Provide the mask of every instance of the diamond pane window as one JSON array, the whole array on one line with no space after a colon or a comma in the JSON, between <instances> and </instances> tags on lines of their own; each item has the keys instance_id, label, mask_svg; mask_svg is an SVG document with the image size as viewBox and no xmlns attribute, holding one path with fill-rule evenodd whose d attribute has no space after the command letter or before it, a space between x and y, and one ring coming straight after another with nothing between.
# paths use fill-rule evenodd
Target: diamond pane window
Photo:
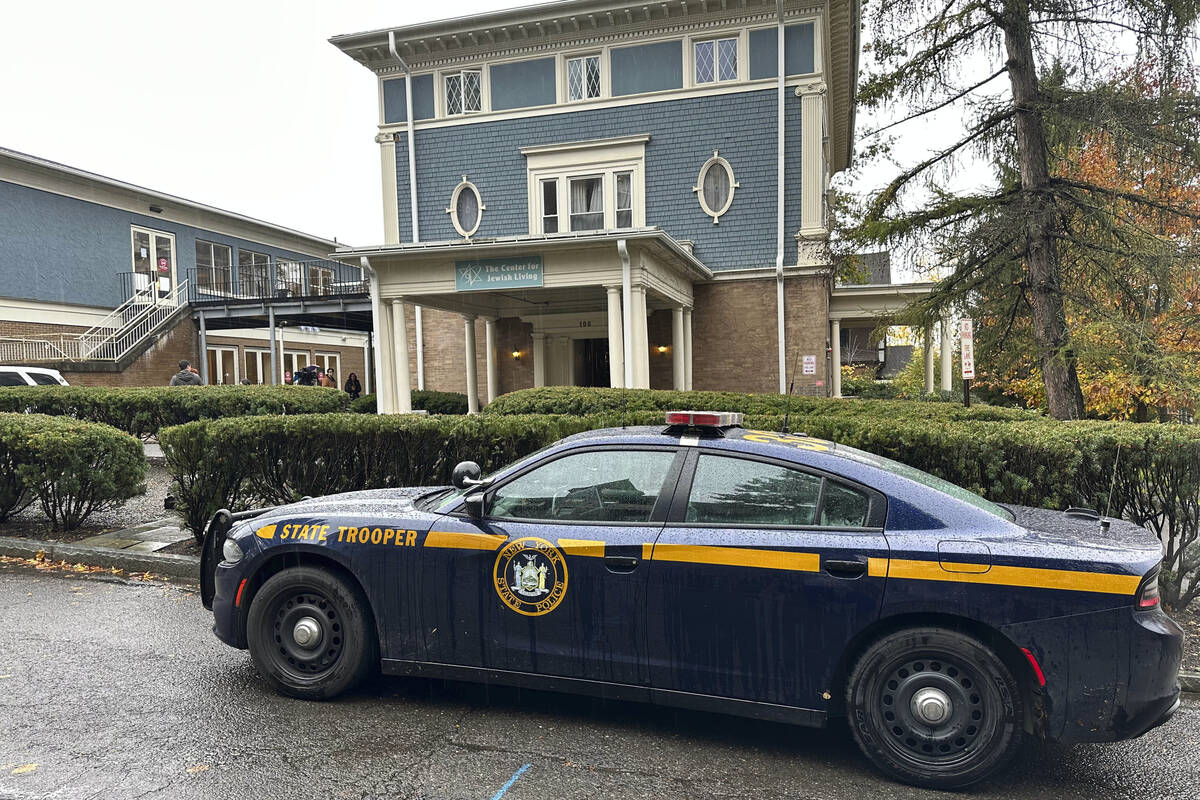
<instances>
[{"instance_id":1,"label":"diamond pane window","mask_svg":"<svg viewBox=\"0 0 1200 800\"><path fill-rule=\"evenodd\" d=\"M568 59L567 66L568 100L573 101L600 97L601 91L600 60L599 56L587 56L579 58Z\"/></svg>"},{"instance_id":2,"label":"diamond pane window","mask_svg":"<svg viewBox=\"0 0 1200 800\"><path fill-rule=\"evenodd\" d=\"M695 57L695 84L708 83L715 81L715 46L713 41L696 42L694 47Z\"/></svg>"},{"instance_id":3,"label":"diamond pane window","mask_svg":"<svg viewBox=\"0 0 1200 800\"><path fill-rule=\"evenodd\" d=\"M444 76L446 112L447 116L482 111L481 73L477 70L465 70L460 73Z\"/></svg>"},{"instance_id":4,"label":"diamond pane window","mask_svg":"<svg viewBox=\"0 0 1200 800\"><path fill-rule=\"evenodd\" d=\"M722 81L737 80L737 55L738 43L737 39L731 38L717 41L718 65L718 80Z\"/></svg>"},{"instance_id":5,"label":"diamond pane window","mask_svg":"<svg viewBox=\"0 0 1200 800\"><path fill-rule=\"evenodd\" d=\"M481 73L477 71L463 71L462 78L463 112L477 112L481 110Z\"/></svg>"},{"instance_id":6,"label":"diamond pane window","mask_svg":"<svg viewBox=\"0 0 1200 800\"><path fill-rule=\"evenodd\" d=\"M461 74L446 76L445 83L446 115L452 115L461 114L463 110L462 101Z\"/></svg>"}]
</instances>

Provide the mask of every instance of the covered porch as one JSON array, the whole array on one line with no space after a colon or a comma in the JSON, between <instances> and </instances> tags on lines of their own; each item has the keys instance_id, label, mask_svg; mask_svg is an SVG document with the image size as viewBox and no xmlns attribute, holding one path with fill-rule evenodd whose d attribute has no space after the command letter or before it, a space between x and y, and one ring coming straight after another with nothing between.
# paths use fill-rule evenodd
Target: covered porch
<instances>
[{"instance_id":1,"label":"covered porch","mask_svg":"<svg viewBox=\"0 0 1200 800\"><path fill-rule=\"evenodd\" d=\"M691 388L693 282L711 279L711 272L682 244L656 228L618 233L535 235L483 240L409 244L339 251L337 258L358 257L372 282L372 311L377 339L378 406L381 413L403 413L411 410L409 398L415 372L421 376L429 367L425 351L443 344L427 342L432 331L411 331L421 308L457 315L463 336L440 336L462 342L460 388L466 393L472 414L503 391L534 386L569 385L649 388L669 373L669 386L681 390ZM663 329L669 316L669 335Z\"/></svg>"}]
</instances>

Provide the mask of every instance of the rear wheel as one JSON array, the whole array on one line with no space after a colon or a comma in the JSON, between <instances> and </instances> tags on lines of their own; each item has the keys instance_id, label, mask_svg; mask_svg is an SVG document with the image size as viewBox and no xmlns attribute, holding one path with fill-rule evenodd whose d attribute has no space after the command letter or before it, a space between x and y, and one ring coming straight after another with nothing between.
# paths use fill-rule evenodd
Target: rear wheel
<instances>
[{"instance_id":1,"label":"rear wheel","mask_svg":"<svg viewBox=\"0 0 1200 800\"><path fill-rule=\"evenodd\" d=\"M284 570L269 578L255 595L248 617L247 634L250 653L258 671L276 690L299 698L316 700L331 698L353 687L374 669L378 661L376 639L366 601L359 589L328 570L310 567L297 567Z\"/></svg>"},{"instance_id":2,"label":"rear wheel","mask_svg":"<svg viewBox=\"0 0 1200 800\"><path fill-rule=\"evenodd\" d=\"M1024 738L1022 699L1019 685L1006 665L990 648L972 637L944 628L908 629L887 635L870 645L855 665L847 685L847 707L854 737L864 754L881 770L900 781L929 788L956 789L975 783L1004 768L1020 749Z\"/></svg>"}]
</instances>

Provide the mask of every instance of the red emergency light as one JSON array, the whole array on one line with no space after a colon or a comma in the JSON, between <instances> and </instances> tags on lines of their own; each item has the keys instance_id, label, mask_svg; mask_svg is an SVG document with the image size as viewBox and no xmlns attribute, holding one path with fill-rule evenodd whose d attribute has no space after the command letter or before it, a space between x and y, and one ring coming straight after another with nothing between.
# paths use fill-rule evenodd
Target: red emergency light
<instances>
[{"instance_id":1,"label":"red emergency light","mask_svg":"<svg viewBox=\"0 0 1200 800\"><path fill-rule=\"evenodd\" d=\"M666 424L671 425L678 425L692 427L724 427L740 425L744 415L740 412L683 411L667 411L666 416Z\"/></svg>"}]
</instances>

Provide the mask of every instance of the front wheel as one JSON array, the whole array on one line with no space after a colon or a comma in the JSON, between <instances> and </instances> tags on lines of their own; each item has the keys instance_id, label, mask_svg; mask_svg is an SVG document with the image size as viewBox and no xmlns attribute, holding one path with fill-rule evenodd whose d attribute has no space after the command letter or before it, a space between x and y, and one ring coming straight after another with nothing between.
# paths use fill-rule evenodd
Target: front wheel
<instances>
[{"instance_id":1,"label":"front wheel","mask_svg":"<svg viewBox=\"0 0 1200 800\"><path fill-rule=\"evenodd\" d=\"M269 578L255 595L248 616L247 636L250 653L258 671L277 691L303 699L317 700L331 698L353 687L368 675L378 663L376 638L366 600L358 589L328 570L310 567L297 567L284 570Z\"/></svg>"},{"instance_id":2,"label":"front wheel","mask_svg":"<svg viewBox=\"0 0 1200 800\"><path fill-rule=\"evenodd\" d=\"M1021 689L1006 665L990 648L972 637L946 629L929 627L897 631L871 644L856 663L847 685L847 706L852 732L861 750L879 769L897 780L927 788L956 789L971 785L1003 769L1016 755L1024 741Z\"/></svg>"}]
</instances>

